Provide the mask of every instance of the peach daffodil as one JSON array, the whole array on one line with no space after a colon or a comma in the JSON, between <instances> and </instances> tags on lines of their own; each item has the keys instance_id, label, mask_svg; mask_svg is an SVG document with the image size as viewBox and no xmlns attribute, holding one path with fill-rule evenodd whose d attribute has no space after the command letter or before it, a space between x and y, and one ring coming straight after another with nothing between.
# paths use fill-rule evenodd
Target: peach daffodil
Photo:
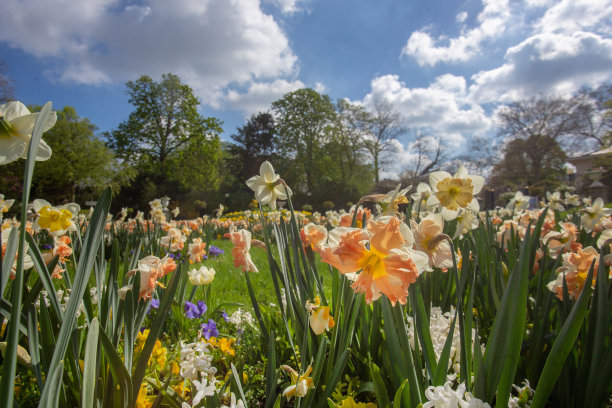
<instances>
[{"instance_id":1,"label":"peach daffodil","mask_svg":"<svg viewBox=\"0 0 612 408\"><path fill-rule=\"evenodd\" d=\"M354 281L352 288L357 292L365 292L365 299L368 304L377 299L383 294L388 297L394 306L397 301L405 305L409 285L415 282L420 273L427 268L429 258L425 253L412 249L414 239L409 227L395 217L384 216L368 223L367 230L346 227L338 238L338 232L332 231L328 240L328 246L321 251L321 257L323 261L335 267L342 273Z\"/></svg>"},{"instance_id":2,"label":"peach daffodil","mask_svg":"<svg viewBox=\"0 0 612 408\"><path fill-rule=\"evenodd\" d=\"M412 231L414 235L416 249L425 252L429 258L429 266L443 269L447 269L453 266L451 247L447 239L447 236L443 234L444 225L444 221L441 215L437 214L431 214L426 217L418 224L412 220L410 222Z\"/></svg>"},{"instance_id":3,"label":"peach daffodil","mask_svg":"<svg viewBox=\"0 0 612 408\"><path fill-rule=\"evenodd\" d=\"M234 267L239 268L246 272L250 271L255 272L259 272L256 266L253 262L250 256L250 249L252 240L250 231L243 229L236 231L235 232L233 227L230 228L230 232L225 234L225 237L230 238L233 245L232 252Z\"/></svg>"},{"instance_id":4,"label":"peach daffodil","mask_svg":"<svg viewBox=\"0 0 612 408\"><path fill-rule=\"evenodd\" d=\"M13 101L0 105L0 165L8 164L20 158L26 159L28 147L31 139L33 130L39 113L31 113L27 107L22 103L17 101ZM50 147L41 138L36 154L36 161L42 161L47 160L51 157L52 151ZM55 125L57 117L55 112L51 112L43 128L43 132L47 131Z\"/></svg>"},{"instance_id":5,"label":"peach daffodil","mask_svg":"<svg viewBox=\"0 0 612 408\"><path fill-rule=\"evenodd\" d=\"M292 195L291 189L287 186L285 186L279 175L275 173L274 169L269 161L265 161L260 167L260 175L252 177L245 182L255 193L256 200L263 205L267 204L274 210L276 210L276 199L285 200Z\"/></svg>"},{"instance_id":6,"label":"peach daffodil","mask_svg":"<svg viewBox=\"0 0 612 408\"><path fill-rule=\"evenodd\" d=\"M313 250L318 252L319 248L324 244L327 239L328 233L326 228L321 225L317 225L313 223L309 223L300 230L300 235L303 245L310 245Z\"/></svg>"}]
</instances>

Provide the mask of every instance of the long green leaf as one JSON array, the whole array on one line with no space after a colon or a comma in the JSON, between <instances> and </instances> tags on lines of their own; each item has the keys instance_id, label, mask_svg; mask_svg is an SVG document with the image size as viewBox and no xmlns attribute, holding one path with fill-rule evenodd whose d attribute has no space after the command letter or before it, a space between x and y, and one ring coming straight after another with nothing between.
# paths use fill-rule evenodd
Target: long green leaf
<instances>
[{"instance_id":1,"label":"long green leaf","mask_svg":"<svg viewBox=\"0 0 612 408\"><path fill-rule=\"evenodd\" d=\"M95 401L96 374L99 330L99 326L97 318L94 318L89 325L85 348L82 391L81 396L81 408L92 408L96 406L94 403Z\"/></svg>"},{"instance_id":2,"label":"long green leaf","mask_svg":"<svg viewBox=\"0 0 612 408\"><path fill-rule=\"evenodd\" d=\"M123 406L126 407L133 406L134 395L138 395L137 393L133 394L132 380L123 362L116 349L104 331L99 331L99 336L104 354L105 357L108 361L108 365L115 381L118 386L119 396ZM107 401L105 401L106 406L113 406ZM110 395L115 396L117 392L114 392ZM138 391L140 388L140 383L138 386Z\"/></svg>"},{"instance_id":3,"label":"long green leaf","mask_svg":"<svg viewBox=\"0 0 612 408\"><path fill-rule=\"evenodd\" d=\"M19 230L16 228L12 228L6 243L6 247L3 259L2 260L1 269L0 292L0 296L4 298L4 293L10 276L10 272L13 266L15 257L17 253L19 242L18 240L19 236Z\"/></svg>"},{"instance_id":4,"label":"long green leaf","mask_svg":"<svg viewBox=\"0 0 612 408\"><path fill-rule=\"evenodd\" d=\"M373 361L370 365L370 372L374 386L375 393L377 397L377 402L379 406L384 407L390 407L391 405L388 394L387 390L380 374L380 369Z\"/></svg>"},{"instance_id":5,"label":"long green leaf","mask_svg":"<svg viewBox=\"0 0 612 408\"><path fill-rule=\"evenodd\" d=\"M410 408L411 404L409 382L407 378L398 389L395 395L393 402L393 408Z\"/></svg>"},{"instance_id":6,"label":"long green leaf","mask_svg":"<svg viewBox=\"0 0 612 408\"><path fill-rule=\"evenodd\" d=\"M51 102L47 102L42 108L35 124L29 144L24 176L19 236L17 265L12 290L11 302L12 306L6 337L7 344L1 372L0 387L0 406L8 407L13 405L14 393L14 383L16 372L17 350L19 339L19 330L24 279L25 242L27 218L27 207L36 156L44 128L51 113Z\"/></svg>"},{"instance_id":7,"label":"long green leaf","mask_svg":"<svg viewBox=\"0 0 612 408\"><path fill-rule=\"evenodd\" d=\"M582 291L577 301L571 311L553 345L539 379L532 402L531 407L534 408L544 407L551 392L560 374L564 364L577 338L586 313L592 290L591 286L593 278L594 265L592 264L590 268Z\"/></svg>"},{"instance_id":8,"label":"long green leaf","mask_svg":"<svg viewBox=\"0 0 612 408\"><path fill-rule=\"evenodd\" d=\"M88 281L92 271L98 248L103 237L106 219L110 207L111 197L111 191L108 187L102 195L95 208L84 242L84 246L81 252L73 286L64 316L51 362L51 369L64 358L70 339L71 334L76 322L77 311L80 305L81 300L87 288Z\"/></svg>"},{"instance_id":9,"label":"long green leaf","mask_svg":"<svg viewBox=\"0 0 612 408\"><path fill-rule=\"evenodd\" d=\"M59 364L55 365L52 370L46 382L45 387L42 393L39 405L39 407L44 408L57 408L59 405L59 400L60 394L62 390L62 384L63 370L64 366L63 361L60 361Z\"/></svg>"}]
</instances>

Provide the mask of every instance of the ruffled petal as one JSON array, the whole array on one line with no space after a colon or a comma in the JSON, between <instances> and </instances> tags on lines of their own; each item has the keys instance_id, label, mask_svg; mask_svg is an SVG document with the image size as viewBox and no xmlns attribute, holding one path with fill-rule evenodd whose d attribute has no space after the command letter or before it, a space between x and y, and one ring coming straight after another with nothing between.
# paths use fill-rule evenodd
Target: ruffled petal
<instances>
[{"instance_id":1,"label":"ruffled petal","mask_svg":"<svg viewBox=\"0 0 612 408\"><path fill-rule=\"evenodd\" d=\"M437 191L437 186L439 182L447 178L451 178L451 174L445 171L437 171L435 172L430 173L429 178L429 183L431 188L433 192Z\"/></svg>"},{"instance_id":2,"label":"ruffled petal","mask_svg":"<svg viewBox=\"0 0 612 408\"><path fill-rule=\"evenodd\" d=\"M27 150L27 144L21 140L8 136L0 135L0 165L8 164L19 159Z\"/></svg>"}]
</instances>

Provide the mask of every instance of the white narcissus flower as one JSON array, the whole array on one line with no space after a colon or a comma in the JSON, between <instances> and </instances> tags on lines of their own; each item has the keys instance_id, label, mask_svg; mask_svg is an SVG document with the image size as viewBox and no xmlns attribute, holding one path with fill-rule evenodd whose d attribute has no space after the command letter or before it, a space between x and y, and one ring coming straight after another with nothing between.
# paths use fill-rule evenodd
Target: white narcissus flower
<instances>
[{"instance_id":1,"label":"white narcissus flower","mask_svg":"<svg viewBox=\"0 0 612 408\"><path fill-rule=\"evenodd\" d=\"M553 193L547 192L546 194L547 200L547 204L546 204L550 209L560 211L564 211L565 209L563 205L563 199L562 199L559 191L557 191Z\"/></svg>"},{"instance_id":2,"label":"white narcissus flower","mask_svg":"<svg viewBox=\"0 0 612 408\"><path fill-rule=\"evenodd\" d=\"M581 225L586 231L590 233L604 217L608 217L612 212L612 208L604 208L604 202L602 198L597 198L590 207L586 207L583 211L585 211L581 218Z\"/></svg>"},{"instance_id":3,"label":"white narcissus flower","mask_svg":"<svg viewBox=\"0 0 612 408\"><path fill-rule=\"evenodd\" d=\"M459 208L463 208L478 212L480 208L477 200L474 196L480 192L484 184L484 177L475 175L469 175L464 166L459 166L457 172L452 177L449 172L441 171L432 172L429 176L429 181L432 191L432 195L428 198L426 203L427 207L440 206L441 210L441 214L445 220L450 221L457 217Z\"/></svg>"},{"instance_id":4,"label":"white narcissus flower","mask_svg":"<svg viewBox=\"0 0 612 408\"><path fill-rule=\"evenodd\" d=\"M197 390L192 402L193 406L197 406L204 397L209 396L213 396L216 392L216 388L214 384L207 385L207 379L202 379L202 382L196 380L192 380L192 383Z\"/></svg>"},{"instance_id":5,"label":"white narcissus flower","mask_svg":"<svg viewBox=\"0 0 612 408\"><path fill-rule=\"evenodd\" d=\"M196 286L208 284L212 282L215 276L215 270L212 268L208 268L205 266L203 266L198 269L193 269L188 271L189 280L191 284Z\"/></svg>"},{"instance_id":6,"label":"white narcissus flower","mask_svg":"<svg viewBox=\"0 0 612 408\"><path fill-rule=\"evenodd\" d=\"M31 139L34 126L38 117L39 113L31 113L23 103L16 101L0 105L0 165L8 164L20 158L26 159L28 146ZM36 160L41 161L48 160L51 156L52 152L50 147L41 139L36 155ZM55 112L51 112L43 128L44 133L53 127L57 119Z\"/></svg>"},{"instance_id":7,"label":"white narcissus flower","mask_svg":"<svg viewBox=\"0 0 612 408\"><path fill-rule=\"evenodd\" d=\"M263 205L267 204L274 210L276 210L276 200L278 199L285 200L293 194L289 186L285 187L282 183L277 183L281 177L277 174L276 174L270 162L266 161L260 166L260 176L254 176L247 180L246 183L255 193L255 197L260 204Z\"/></svg>"},{"instance_id":8,"label":"white narcissus flower","mask_svg":"<svg viewBox=\"0 0 612 408\"><path fill-rule=\"evenodd\" d=\"M514 196L507 205L506 208L514 211L519 212L525 209L529 206L529 202L530 198L529 196L524 196L521 191L517 191Z\"/></svg>"}]
</instances>

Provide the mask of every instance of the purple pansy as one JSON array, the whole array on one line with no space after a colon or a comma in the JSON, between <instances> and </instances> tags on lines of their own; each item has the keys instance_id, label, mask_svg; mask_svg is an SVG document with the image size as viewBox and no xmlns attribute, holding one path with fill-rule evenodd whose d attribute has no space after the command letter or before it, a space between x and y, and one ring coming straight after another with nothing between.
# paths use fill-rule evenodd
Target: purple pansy
<instances>
[{"instance_id":1,"label":"purple pansy","mask_svg":"<svg viewBox=\"0 0 612 408\"><path fill-rule=\"evenodd\" d=\"M207 310L207 306L203 301L199 301L195 304L187 301L185 303L184 309L186 313L186 317L190 319L198 318L202 316Z\"/></svg>"},{"instance_id":2,"label":"purple pansy","mask_svg":"<svg viewBox=\"0 0 612 408\"><path fill-rule=\"evenodd\" d=\"M216 257L222 254L224 254L224 250L221 249L213 245L212 244L209 248L209 255Z\"/></svg>"},{"instance_id":3,"label":"purple pansy","mask_svg":"<svg viewBox=\"0 0 612 408\"><path fill-rule=\"evenodd\" d=\"M202 323L201 327L202 329L202 334L204 338L208 340L212 337L218 337L219 333L217 329L215 321L213 319L209 319L207 323Z\"/></svg>"}]
</instances>

